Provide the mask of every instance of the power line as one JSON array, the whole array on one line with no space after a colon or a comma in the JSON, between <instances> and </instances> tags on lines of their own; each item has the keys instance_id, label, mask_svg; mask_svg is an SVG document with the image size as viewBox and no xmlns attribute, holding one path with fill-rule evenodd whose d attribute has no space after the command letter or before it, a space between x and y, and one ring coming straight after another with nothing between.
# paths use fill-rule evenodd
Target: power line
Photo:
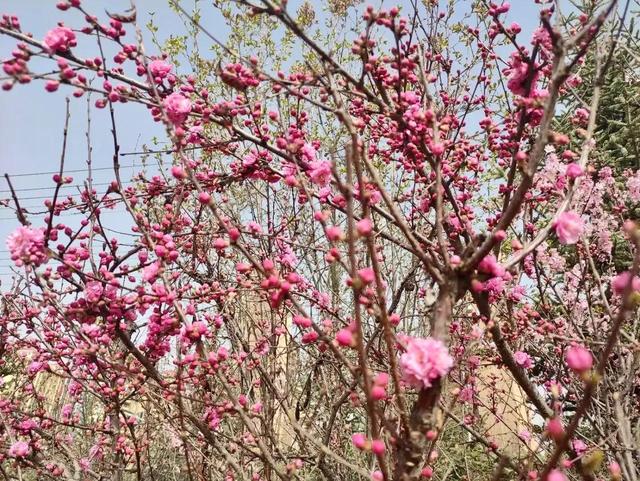
<instances>
[{"instance_id":1,"label":"power line","mask_svg":"<svg viewBox=\"0 0 640 481\"><path fill-rule=\"evenodd\" d=\"M44 196L19 197L21 198L17 199L21 202L25 200L33 200L52 199L52 195L46 195ZM93 184L93 186L107 186L112 184L110 183L101 183L97 184ZM135 182L131 181L122 182L122 185L129 185ZM67 187L85 187L79 184L73 185ZM70 195L64 194L68 197L73 196L70 194L76 194L72 193L68 194ZM41 189L34 189L37 190L43 190ZM25 189L28 190L33 190L31 189Z\"/></svg>"},{"instance_id":2,"label":"power line","mask_svg":"<svg viewBox=\"0 0 640 481\"><path fill-rule=\"evenodd\" d=\"M50 189L54 189L58 186L50 186L48 187L42 187L26 188L14 189L15 192L37 191ZM68 189L78 187L85 187L79 184L74 185L64 185L60 186L60 189ZM92 184L92 187L97 187L110 185L112 183L108 182L106 183L96 183ZM3 193L11 193L11 190L7 189L8 190L0 190L0 194Z\"/></svg>"},{"instance_id":3,"label":"power line","mask_svg":"<svg viewBox=\"0 0 640 481\"><path fill-rule=\"evenodd\" d=\"M60 214L55 216L56 218L60 217L64 217L82 215L86 216L91 214L91 212L63 212ZM127 212L124 210L117 210L101 209L100 215L111 213L116 213L121 214ZM0 217L0 220L18 220L17 217ZM48 212L39 214L40 215L48 215ZM27 214L32 216L36 216L36 214Z\"/></svg>"},{"instance_id":4,"label":"power line","mask_svg":"<svg viewBox=\"0 0 640 481\"><path fill-rule=\"evenodd\" d=\"M9 174L10 177L27 177L43 175L50 175L59 174L59 171L51 171L47 172L33 172L27 173ZM63 172L63 174L72 173L88 173L88 168L79 169L67 170ZM113 170L113 167L100 167L96 168L92 168L91 171L100 171ZM140 167L144 165L138 164L137 166L135 163L130 165L121 165L120 167L121 169L130 168Z\"/></svg>"}]
</instances>

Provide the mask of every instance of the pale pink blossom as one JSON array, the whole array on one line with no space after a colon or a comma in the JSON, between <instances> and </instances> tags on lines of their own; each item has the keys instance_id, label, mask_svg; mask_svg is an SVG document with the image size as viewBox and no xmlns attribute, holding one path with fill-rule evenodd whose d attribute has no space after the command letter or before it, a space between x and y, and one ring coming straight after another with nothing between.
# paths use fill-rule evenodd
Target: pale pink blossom
<instances>
[{"instance_id":1,"label":"pale pink blossom","mask_svg":"<svg viewBox=\"0 0 640 481\"><path fill-rule=\"evenodd\" d=\"M401 355L400 362L404 381L416 389L430 388L433 382L446 375L453 365L453 360L443 342L432 338L406 338L406 352Z\"/></svg>"},{"instance_id":2,"label":"pale pink blossom","mask_svg":"<svg viewBox=\"0 0 640 481\"><path fill-rule=\"evenodd\" d=\"M77 45L75 33L70 29L68 27L58 26L47 32L43 40L46 49L49 53L62 52L68 51L70 47L73 47Z\"/></svg>"},{"instance_id":3,"label":"pale pink blossom","mask_svg":"<svg viewBox=\"0 0 640 481\"><path fill-rule=\"evenodd\" d=\"M9 250L12 260L19 266L26 264L31 264L35 266L43 264L47 259L47 255L45 245L44 231L41 229L35 229L25 226L19 226L7 239L6 244Z\"/></svg>"},{"instance_id":4,"label":"pale pink blossom","mask_svg":"<svg viewBox=\"0 0 640 481\"><path fill-rule=\"evenodd\" d=\"M589 110L588 110L584 108L578 108L574 113L572 120L573 123L579 125L586 125L588 121L590 114Z\"/></svg>"},{"instance_id":5,"label":"pale pink blossom","mask_svg":"<svg viewBox=\"0 0 640 481\"><path fill-rule=\"evenodd\" d=\"M176 125L184 122L191 111L192 105L191 100L176 91L168 96L163 101L163 106L167 116L172 123Z\"/></svg>"},{"instance_id":6,"label":"pale pink blossom","mask_svg":"<svg viewBox=\"0 0 640 481\"><path fill-rule=\"evenodd\" d=\"M504 267L499 263L494 255L491 254L486 256L482 259L478 265L478 271L482 273L488 274L494 277L502 277L506 272Z\"/></svg>"},{"instance_id":7,"label":"pale pink blossom","mask_svg":"<svg viewBox=\"0 0 640 481\"><path fill-rule=\"evenodd\" d=\"M617 480L621 479L621 468L619 464L615 461L612 461L609 466L609 471L612 477L612 479Z\"/></svg>"},{"instance_id":8,"label":"pale pink blossom","mask_svg":"<svg viewBox=\"0 0 640 481\"><path fill-rule=\"evenodd\" d=\"M572 442L573 451L574 450L578 456L582 455L583 453L587 451L587 445L581 440L577 439Z\"/></svg>"},{"instance_id":9,"label":"pale pink blossom","mask_svg":"<svg viewBox=\"0 0 640 481\"><path fill-rule=\"evenodd\" d=\"M640 202L640 171L633 175L629 176L626 182L626 186L629 197L633 202Z\"/></svg>"},{"instance_id":10,"label":"pale pink blossom","mask_svg":"<svg viewBox=\"0 0 640 481\"><path fill-rule=\"evenodd\" d=\"M584 223L580 215L572 211L564 212L559 215L554 224L555 231L561 244L569 245L577 243L584 230Z\"/></svg>"},{"instance_id":11,"label":"pale pink blossom","mask_svg":"<svg viewBox=\"0 0 640 481\"><path fill-rule=\"evenodd\" d=\"M335 242L343 239L344 235L341 228L337 226L329 226L326 230L327 237L328 237L330 241Z\"/></svg>"}]
</instances>

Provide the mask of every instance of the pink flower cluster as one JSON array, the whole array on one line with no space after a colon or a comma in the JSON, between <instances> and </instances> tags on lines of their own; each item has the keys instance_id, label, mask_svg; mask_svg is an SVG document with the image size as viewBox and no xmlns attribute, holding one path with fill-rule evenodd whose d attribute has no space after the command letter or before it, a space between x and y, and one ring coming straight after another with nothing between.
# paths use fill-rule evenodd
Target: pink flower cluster
<instances>
[{"instance_id":1,"label":"pink flower cluster","mask_svg":"<svg viewBox=\"0 0 640 481\"><path fill-rule=\"evenodd\" d=\"M38 266L46 262L48 257L46 251L44 233L42 229L34 229L25 226L21 226L12 233L7 239L6 244L9 250L12 259L18 267L27 264Z\"/></svg>"},{"instance_id":2,"label":"pink flower cluster","mask_svg":"<svg viewBox=\"0 0 640 481\"><path fill-rule=\"evenodd\" d=\"M163 106L167 116L174 125L178 125L184 122L191 111L192 107L192 103L188 98L177 92L175 92L167 96L163 101Z\"/></svg>"},{"instance_id":3,"label":"pink flower cluster","mask_svg":"<svg viewBox=\"0 0 640 481\"><path fill-rule=\"evenodd\" d=\"M62 52L68 51L71 47L75 47L77 44L75 33L70 29L68 27L58 26L49 31L45 36L43 40L45 47L49 53Z\"/></svg>"},{"instance_id":4,"label":"pink flower cluster","mask_svg":"<svg viewBox=\"0 0 640 481\"><path fill-rule=\"evenodd\" d=\"M453 365L453 360L443 342L432 338L407 338L406 343L406 351L401 355L400 364L402 370L403 380L416 389L423 389L431 387L433 382L447 374Z\"/></svg>"},{"instance_id":5,"label":"pink flower cluster","mask_svg":"<svg viewBox=\"0 0 640 481\"><path fill-rule=\"evenodd\" d=\"M259 79L254 75L252 71L240 63L227 64L219 74L221 79L225 84L243 91L249 87L256 87L259 83Z\"/></svg>"}]
</instances>

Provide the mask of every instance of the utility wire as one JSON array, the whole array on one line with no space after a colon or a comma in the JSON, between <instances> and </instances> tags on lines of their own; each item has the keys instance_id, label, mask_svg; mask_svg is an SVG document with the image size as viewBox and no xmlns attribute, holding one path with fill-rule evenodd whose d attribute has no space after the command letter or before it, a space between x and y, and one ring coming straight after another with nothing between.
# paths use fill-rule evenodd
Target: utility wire
<instances>
[{"instance_id":1,"label":"utility wire","mask_svg":"<svg viewBox=\"0 0 640 481\"><path fill-rule=\"evenodd\" d=\"M43 175L48 175L59 174L59 171L51 171L47 172L32 172L13 174L9 174L10 177L27 177ZM77 169L67 170L63 173L88 173L88 168L81 169ZM100 171L113 170L113 167L97 167L99 168L92 167L90 171ZM130 165L123 165L119 168L130 168L141 167L144 165L138 164L134 164Z\"/></svg>"}]
</instances>

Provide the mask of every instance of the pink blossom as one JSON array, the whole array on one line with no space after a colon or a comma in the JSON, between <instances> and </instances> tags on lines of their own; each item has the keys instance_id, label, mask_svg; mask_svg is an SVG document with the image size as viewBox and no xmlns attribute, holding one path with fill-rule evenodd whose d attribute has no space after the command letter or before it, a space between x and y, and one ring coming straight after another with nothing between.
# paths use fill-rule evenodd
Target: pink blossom
<instances>
[{"instance_id":1,"label":"pink blossom","mask_svg":"<svg viewBox=\"0 0 640 481\"><path fill-rule=\"evenodd\" d=\"M498 263L497 258L491 254L486 256L482 259L478 265L478 271L482 273L489 274L494 277L502 277L506 272L504 267Z\"/></svg>"},{"instance_id":2,"label":"pink blossom","mask_svg":"<svg viewBox=\"0 0 640 481\"><path fill-rule=\"evenodd\" d=\"M182 166L179 166L175 165L177 166L172 166L171 171L173 177L177 179L185 179L187 178L187 174L185 170Z\"/></svg>"},{"instance_id":3,"label":"pink blossom","mask_svg":"<svg viewBox=\"0 0 640 481\"><path fill-rule=\"evenodd\" d=\"M564 212L559 215L554 224L555 231L561 244L569 245L577 243L584 230L584 223L580 215L572 211Z\"/></svg>"},{"instance_id":4,"label":"pink blossom","mask_svg":"<svg viewBox=\"0 0 640 481\"><path fill-rule=\"evenodd\" d=\"M574 113L574 114L571 120L574 124L581 125L586 125L588 121L590 113L588 109L582 108L578 108Z\"/></svg>"},{"instance_id":5,"label":"pink blossom","mask_svg":"<svg viewBox=\"0 0 640 481\"><path fill-rule=\"evenodd\" d=\"M47 80L45 83L45 90L48 92L54 92L58 90L60 83L59 81L55 80Z\"/></svg>"},{"instance_id":6,"label":"pink blossom","mask_svg":"<svg viewBox=\"0 0 640 481\"><path fill-rule=\"evenodd\" d=\"M421 470L421 476L425 477L425 478L429 479L433 477L433 469L431 466L427 466Z\"/></svg>"},{"instance_id":7,"label":"pink blossom","mask_svg":"<svg viewBox=\"0 0 640 481\"><path fill-rule=\"evenodd\" d=\"M374 270L370 267L365 268L361 269L356 273L358 273L358 277L366 284L368 284L372 283L375 279L375 274Z\"/></svg>"},{"instance_id":8,"label":"pink blossom","mask_svg":"<svg viewBox=\"0 0 640 481\"><path fill-rule=\"evenodd\" d=\"M204 204L208 204L209 203L211 199L211 195L208 192L202 191L198 194L198 199L200 203Z\"/></svg>"},{"instance_id":9,"label":"pink blossom","mask_svg":"<svg viewBox=\"0 0 640 481\"><path fill-rule=\"evenodd\" d=\"M575 372L582 373L591 369L593 364L593 358L591 352L582 346L573 346L566 351L565 358L567 366Z\"/></svg>"},{"instance_id":10,"label":"pink blossom","mask_svg":"<svg viewBox=\"0 0 640 481\"><path fill-rule=\"evenodd\" d=\"M352 332L350 330L346 329L342 329L337 332L336 336L336 340L340 346L352 346L354 341Z\"/></svg>"},{"instance_id":11,"label":"pink blossom","mask_svg":"<svg viewBox=\"0 0 640 481\"><path fill-rule=\"evenodd\" d=\"M191 111L192 106L191 102L188 98L177 92L175 92L167 96L163 101L163 106L169 120L176 125L183 123Z\"/></svg>"},{"instance_id":12,"label":"pink blossom","mask_svg":"<svg viewBox=\"0 0 640 481\"><path fill-rule=\"evenodd\" d=\"M309 174L310 178L313 183L322 187L328 185L331 179L331 166L330 162L323 160L317 160L309 163Z\"/></svg>"},{"instance_id":13,"label":"pink blossom","mask_svg":"<svg viewBox=\"0 0 640 481\"><path fill-rule=\"evenodd\" d=\"M526 353L522 351L518 351L514 353L514 358L517 364L525 369L528 369L532 367L533 363L531 357Z\"/></svg>"},{"instance_id":14,"label":"pink blossom","mask_svg":"<svg viewBox=\"0 0 640 481\"><path fill-rule=\"evenodd\" d=\"M429 149L434 156L439 156L443 154L445 150L445 148L444 144L440 143L435 143L433 142L429 144Z\"/></svg>"},{"instance_id":15,"label":"pink blossom","mask_svg":"<svg viewBox=\"0 0 640 481\"><path fill-rule=\"evenodd\" d=\"M99 301L102 295L103 291L103 286L101 282L95 281L89 281L85 286L85 297L88 302L93 303Z\"/></svg>"},{"instance_id":16,"label":"pink blossom","mask_svg":"<svg viewBox=\"0 0 640 481\"><path fill-rule=\"evenodd\" d=\"M621 479L621 468L619 464L615 461L612 461L609 465L609 471L611 475L612 479L617 480Z\"/></svg>"},{"instance_id":17,"label":"pink blossom","mask_svg":"<svg viewBox=\"0 0 640 481\"><path fill-rule=\"evenodd\" d=\"M549 437L555 440L560 440L564 434L564 427L559 417L554 417L548 421L546 429L547 433Z\"/></svg>"},{"instance_id":18,"label":"pink blossom","mask_svg":"<svg viewBox=\"0 0 640 481\"><path fill-rule=\"evenodd\" d=\"M24 226L20 226L7 238L6 244L11 255L11 258L18 267L25 264L32 264L36 266L40 265L46 262L47 256L45 245L44 232L42 229L34 229Z\"/></svg>"},{"instance_id":19,"label":"pink blossom","mask_svg":"<svg viewBox=\"0 0 640 481\"><path fill-rule=\"evenodd\" d=\"M526 429L522 429L522 430L518 432L518 437L522 440L526 442L529 442L531 438L531 433L530 431Z\"/></svg>"},{"instance_id":20,"label":"pink blossom","mask_svg":"<svg viewBox=\"0 0 640 481\"><path fill-rule=\"evenodd\" d=\"M611 286L614 293L619 296L623 294L628 285L631 281L631 274L629 271L625 271L615 276L611 281ZM640 291L640 279L636 275L632 282L632 291Z\"/></svg>"},{"instance_id":21,"label":"pink blossom","mask_svg":"<svg viewBox=\"0 0 640 481\"><path fill-rule=\"evenodd\" d=\"M49 31L45 36L43 42L47 51L50 53L61 52L66 52L71 47L73 47L77 45L75 33L70 29L68 27L58 26Z\"/></svg>"},{"instance_id":22,"label":"pink blossom","mask_svg":"<svg viewBox=\"0 0 640 481\"><path fill-rule=\"evenodd\" d=\"M308 162L314 162L316 159L317 152L315 148L312 144L309 143L305 143L300 150L301 153L303 158Z\"/></svg>"},{"instance_id":23,"label":"pink blossom","mask_svg":"<svg viewBox=\"0 0 640 481\"><path fill-rule=\"evenodd\" d=\"M11 445L8 451L8 456L15 458L22 458L27 456L31 453L31 449L28 443L23 441L17 441Z\"/></svg>"},{"instance_id":24,"label":"pink blossom","mask_svg":"<svg viewBox=\"0 0 640 481\"><path fill-rule=\"evenodd\" d=\"M432 338L407 338L407 343L406 352L401 355L400 362L402 370L403 378L408 384L417 389L428 388L432 386L432 382L446 375L453 365L453 360L443 342Z\"/></svg>"},{"instance_id":25,"label":"pink blossom","mask_svg":"<svg viewBox=\"0 0 640 481\"><path fill-rule=\"evenodd\" d=\"M328 236L329 240L335 242L343 239L344 235L341 228L337 226L329 226L326 230L327 238Z\"/></svg>"},{"instance_id":26,"label":"pink blossom","mask_svg":"<svg viewBox=\"0 0 640 481\"><path fill-rule=\"evenodd\" d=\"M573 451L574 450L578 456L582 455L587 449L587 445L581 440L577 439L572 442Z\"/></svg>"},{"instance_id":27,"label":"pink blossom","mask_svg":"<svg viewBox=\"0 0 640 481\"><path fill-rule=\"evenodd\" d=\"M376 385L381 386L385 386L388 384L389 380L389 375L385 372L380 372L374 377L373 382Z\"/></svg>"},{"instance_id":28,"label":"pink blossom","mask_svg":"<svg viewBox=\"0 0 640 481\"><path fill-rule=\"evenodd\" d=\"M160 269L160 262L154 262L143 269L143 280L147 282L153 282L158 276Z\"/></svg>"},{"instance_id":29,"label":"pink blossom","mask_svg":"<svg viewBox=\"0 0 640 481\"><path fill-rule=\"evenodd\" d=\"M547 481L567 481L567 478L564 473L559 470L555 469L554 469L548 474L547 479Z\"/></svg>"},{"instance_id":30,"label":"pink blossom","mask_svg":"<svg viewBox=\"0 0 640 481\"><path fill-rule=\"evenodd\" d=\"M584 175L584 170L580 164L576 163L572 163L567 166L566 170L566 174L568 178L574 179Z\"/></svg>"},{"instance_id":31,"label":"pink blossom","mask_svg":"<svg viewBox=\"0 0 640 481\"><path fill-rule=\"evenodd\" d=\"M169 73L171 73L172 68L171 64L163 60L152 60L148 65L149 70L152 75L156 81L166 78Z\"/></svg>"},{"instance_id":32,"label":"pink blossom","mask_svg":"<svg viewBox=\"0 0 640 481\"><path fill-rule=\"evenodd\" d=\"M381 400L386 398L387 394L385 388L381 386L376 385L371 388L371 397L375 400Z\"/></svg>"},{"instance_id":33,"label":"pink blossom","mask_svg":"<svg viewBox=\"0 0 640 481\"><path fill-rule=\"evenodd\" d=\"M362 433L356 433L352 435L352 442L356 448L361 449L359 450L365 449L367 443L366 442L366 436Z\"/></svg>"},{"instance_id":34,"label":"pink blossom","mask_svg":"<svg viewBox=\"0 0 640 481\"><path fill-rule=\"evenodd\" d=\"M510 66L508 70L509 78L507 85L508 89L513 93L517 95L524 96L528 94L527 90L532 92L534 87L537 82L539 75L538 69L534 69L530 72L529 64L523 60L521 55L519 52L515 52L511 55L510 62ZM529 89L527 89L527 85L530 85ZM531 78L530 82L527 81Z\"/></svg>"},{"instance_id":35,"label":"pink blossom","mask_svg":"<svg viewBox=\"0 0 640 481\"><path fill-rule=\"evenodd\" d=\"M384 441L383 441L379 439L376 439L371 441L371 449L373 453L379 456L385 453L385 446Z\"/></svg>"},{"instance_id":36,"label":"pink blossom","mask_svg":"<svg viewBox=\"0 0 640 481\"><path fill-rule=\"evenodd\" d=\"M370 219L368 218L363 218L357 222L356 227L358 234L362 236L366 236L370 235L373 229L373 225Z\"/></svg>"}]
</instances>

